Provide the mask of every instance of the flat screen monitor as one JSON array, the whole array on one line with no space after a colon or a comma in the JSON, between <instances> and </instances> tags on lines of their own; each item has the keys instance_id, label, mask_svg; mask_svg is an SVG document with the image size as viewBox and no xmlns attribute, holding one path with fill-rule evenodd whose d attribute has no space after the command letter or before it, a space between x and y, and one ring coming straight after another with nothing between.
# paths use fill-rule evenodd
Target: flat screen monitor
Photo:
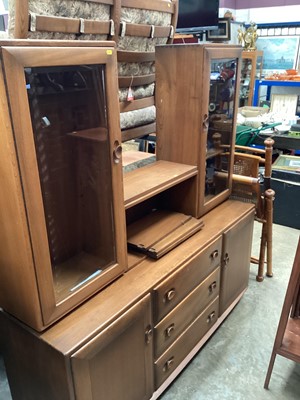
<instances>
[{"instance_id":1,"label":"flat screen monitor","mask_svg":"<svg viewBox=\"0 0 300 400\"><path fill-rule=\"evenodd\" d=\"M219 4L219 0L179 0L178 20L177 25L176 31L179 33L185 33L196 34L208 29L214 29L218 27Z\"/></svg>"}]
</instances>

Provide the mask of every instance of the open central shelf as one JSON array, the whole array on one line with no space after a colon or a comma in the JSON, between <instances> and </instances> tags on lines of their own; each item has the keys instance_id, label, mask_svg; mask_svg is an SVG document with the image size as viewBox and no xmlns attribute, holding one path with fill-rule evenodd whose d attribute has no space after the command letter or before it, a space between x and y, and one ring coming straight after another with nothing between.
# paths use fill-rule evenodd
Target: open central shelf
<instances>
[{"instance_id":1,"label":"open central shelf","mask_svg":"<svg viewBox=\"0 0 300 400\"><path fill-rule=\"evenodd\" d=\"M160 160L153 163L124 174L124 199L125 209L132 207L153 196L166 190L171 187L176 185L192 177L197 175L197 167L193 166Z\"/></svg>"}]
</instances>

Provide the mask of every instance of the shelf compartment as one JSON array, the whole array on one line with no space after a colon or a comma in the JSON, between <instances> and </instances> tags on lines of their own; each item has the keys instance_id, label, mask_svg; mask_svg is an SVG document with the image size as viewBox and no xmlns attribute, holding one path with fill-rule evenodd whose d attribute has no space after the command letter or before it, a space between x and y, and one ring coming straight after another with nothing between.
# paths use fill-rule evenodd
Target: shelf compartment
<instances>
[{"instance_id":1,"label":"shelf compartment","mask_svg":"<svg viewBox=\"0 0 300 400\"><path fill-rule=\"evenodd\" d=\"M197 167L193 166L160 160L154 163L124 174L124 199L125 209L127 209L142 202L147 199L197 175Z\"/></svg>"}]
</instances>

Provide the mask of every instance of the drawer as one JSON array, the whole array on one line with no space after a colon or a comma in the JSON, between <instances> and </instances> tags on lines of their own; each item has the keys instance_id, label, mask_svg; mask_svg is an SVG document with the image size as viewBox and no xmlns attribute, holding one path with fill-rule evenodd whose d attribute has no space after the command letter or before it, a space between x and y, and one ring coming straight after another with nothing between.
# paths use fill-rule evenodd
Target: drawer
<instances>
[{"instance_id":1,"label":"drawer","mask_svg":"<svg viewBox=\"0 0 300 400\"><path fill-rule=\"evenodd\" d=\"M155 376L155 390L159 388L159 387L165 380L179 365L189 353L216 322L218 318L219 300L218 296L201 314L182 334L154 364Z\"/></svg>"},{"instance_id":2,"label":"drawer","mask_svg":"<svg viewBox=\"0 0 300 400\"><path fill-rule=\"evenodd\" d=\"M195 319L219 293L220 279L220 269L219 267L212 273L198 286L177 306L164 318L154 327L154 344L155 358L159 357L174 341Z\"/></svg>"},{"instance_id":3,"label":"drawer","mask_svg":"<svg viewBox=\"0 0 300 400\"><path fill-rule=\"evenodd\" d=\"M220 264L221 252L222 238L220 237L204 249L185 264L157 287L154 290L153 296L154 300L154 324L158 323L161 319L186 297L186 295L190 292L197 286Z\"/></svg>"}]
</instances>

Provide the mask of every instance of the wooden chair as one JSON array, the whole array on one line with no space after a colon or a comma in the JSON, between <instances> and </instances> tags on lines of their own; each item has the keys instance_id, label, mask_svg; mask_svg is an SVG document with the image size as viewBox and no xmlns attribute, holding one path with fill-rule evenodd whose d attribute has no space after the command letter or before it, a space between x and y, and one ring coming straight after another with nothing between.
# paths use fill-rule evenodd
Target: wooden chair
<instances>
[{"instance_id":1,"label":"wooden chair","mask_svg":"<svg viewBox=\"0 0 300 400\"><path fill-rule=\"evenodd\" d=\"M268 389L271 376L276 356L278 354L296 362L300 362L300 239L299 239L296 253L287 289L285 298L277 331L272 352L266 377L264 387Z\"/></svg>"},{"instance_id":2,"label":"wooden chair","mask_svg":"<svg viewBox=\"0 0 300 400\"><path fill-rule=\"evenodd\" d=\"M275 193L271 188L272 154L274 141L270 137L264 141L265 149L260 149L244 146L235 146L233 174L232 197L240 200L254 202L256 206L256 220L262 223L262 228L259 257L251 257L251 262L258 265L258 273L256 277L257 281L261 282L264 278L264 265L266 262L266 275L272 278L272 236L273 214L273 204ZM260 169L264 165L264 172L262 176Z\"/></svg>"}]
</instances>

